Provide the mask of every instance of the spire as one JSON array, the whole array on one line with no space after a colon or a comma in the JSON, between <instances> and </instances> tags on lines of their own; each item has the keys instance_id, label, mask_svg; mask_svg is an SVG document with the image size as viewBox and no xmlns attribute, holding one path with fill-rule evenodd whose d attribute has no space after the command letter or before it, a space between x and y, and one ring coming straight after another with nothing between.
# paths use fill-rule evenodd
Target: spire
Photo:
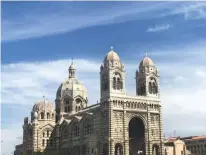
<instances>
[{"instance_id":1,"label":"spire","mask_svg":"<svg viewBox=\"0 0 206 155\"><path fill-rule=\"evenodd\" d=\"M73 57L72 60L71 64L69 68L69 78L75 78L75 71L76 71L73 61Z\"/></svg>"}]
</instances>

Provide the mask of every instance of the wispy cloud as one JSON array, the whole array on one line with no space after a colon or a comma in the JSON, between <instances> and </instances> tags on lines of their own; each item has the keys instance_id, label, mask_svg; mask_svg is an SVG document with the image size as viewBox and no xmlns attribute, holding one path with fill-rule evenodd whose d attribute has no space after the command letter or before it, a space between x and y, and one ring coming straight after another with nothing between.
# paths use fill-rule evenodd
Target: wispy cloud
<instances>
[{"instance_id":1,"label":"wispy cloud","mask_svg":"<svg viewBox=\"0 0 206 155\"><path fill-rule=\"evenodd\" d=\"M202 19L206 18L206 3L204 2L187 2L183 3L179 3L181 4L173 8L169 11L164 11L166 12L162 13L162 16L179 15L183 15L184 19L187 20L191 20Z\"/></svg>"},{"instance_id":2,"label":"wispy cloud","mask_svg":"<svg viewBox=\"0 0 206 155\"><path fill-rule=\"evenodd\" d=\"M156 32L168 30L168 29L172 27L168 24L163 24L165 25L157 25L153 27L148 28L147 31L148 32Z\"/></svg>"},{"instance_id":3,"label":"wispy cloud","mask_svg":"<svg viewBox=\"0 0 206 155\"><path fill-rule=\"evenodd\" d=\"M123 22L130 20L146 19L149 18L149 19L157 17L158 12L171 7L177 3L166 2L162 3L153 3L153 5L145 5L146 2L142 3L136 2L137 3L126 3L123 6L122 3L117 3L120 5L111 6L111 8L107 8L93 9L91 8L93 11L84 10L83 8L76 8L77 10L79 9L83 10L77 14L73 14L74 10L71 10L66 7L62 7L60 11L47 10L43 13L33 12L22 12L22 16L15 16L15 18L8 18L2 17L2 37L3 41L8 41L25 39L30 38L38 37L57 34L74 31L75 30L92 26L102 25ZM156 13L156 16L153 14Z\"/></svg>"},{"instance_id":4,"label":"wispy cloud","mask_svg":"<svg viewBox=\"0 0 206 155\"><path fill-rule=\"evenodd\" d=\"M38 37L59 34L73 31L75 30L93 26L104 25L124 22L132 20L147 19L154 19L168 16L173 15L184 15L185 20L194 19L201 19L206 17L205 7L206 9L206 3L195 3L187 2L189 3L166 2L156 3L150 2L153 5L148 5L149 2L130 2L132 3L120 3L113 5L109 7L96 9L92 8L89 9L94 11L89 11L81 6L74 8L77 10L82 10L75 14L75 10L70 5L60 6L59 10L49 9L49 7L43 12L34 11L37 9L32 9L28 11L22 12L21 17L19 14L11 17L5 17L5 14L3 12L2 21L2 38L3 42L8 41L19 40ZM165 24L167 25L160 25L147 30L150 32L155 32L169 29L171 25ZM1 9L4 11L4 7Z\"/></svg>"}]
</instances>

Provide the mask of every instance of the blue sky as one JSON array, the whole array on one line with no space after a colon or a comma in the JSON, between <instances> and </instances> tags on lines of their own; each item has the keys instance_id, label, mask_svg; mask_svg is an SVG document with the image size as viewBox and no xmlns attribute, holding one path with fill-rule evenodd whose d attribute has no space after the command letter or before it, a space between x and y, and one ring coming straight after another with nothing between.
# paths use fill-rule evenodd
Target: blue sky
<instances>
[{"instance_id":1,"label":"blue sky","mask_svg":"<svg viewBox=\"0 0 206 155\"><path fill-rule=\"evenodd\" d=\"M36 100L40 99L45 94L49 100L54 101L56 91L61 82L68 77L67 69L71 62L71 58L74 56L78 79L84 84L88 90L90 104L94 104L99 98L99 68L106 54L112 45L125 65L126 71L126 86L128 94L135 94L135 72L146 51L148 55L152 59L160 71L161 77L161 96L163 108L164 132L166 135L171 136L174 130L181 136L206 134L204 120L206 107L204 103L204 96L206 93L206 30L206 2L2 2L2 83L1 87L2 99L2 138L4 141L2 145L4 149L2 153L6 155L11 153L15 144L21 143L23 118L30 115L31 109ZM4 136L11 137L5 140Z\"/></svg>"}]
</instances>

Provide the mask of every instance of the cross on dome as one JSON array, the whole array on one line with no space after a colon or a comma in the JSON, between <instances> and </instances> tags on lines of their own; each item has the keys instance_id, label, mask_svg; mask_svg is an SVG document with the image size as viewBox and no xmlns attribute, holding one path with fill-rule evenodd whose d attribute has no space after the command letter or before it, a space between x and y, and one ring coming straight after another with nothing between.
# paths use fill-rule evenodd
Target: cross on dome
<instances>
[{"instance_id":1,"label":"cross on dome","mask_svg":"<svg viewBox=\"0 0 206 155\"><path fill-rule=\"evenodd\" d=\"M146 51L145 53L145 57L147 57L148 53Z\"/></svg>"},{"instance_id":2,"label":"cross on dome","mask_svg":"<svg viewBox=\"0 0 206 155\"><path fill-rule=\"evenodd\" d=\"M111 46L110 49L113 50L113 46Z\"/></svg>"}]
</instances>

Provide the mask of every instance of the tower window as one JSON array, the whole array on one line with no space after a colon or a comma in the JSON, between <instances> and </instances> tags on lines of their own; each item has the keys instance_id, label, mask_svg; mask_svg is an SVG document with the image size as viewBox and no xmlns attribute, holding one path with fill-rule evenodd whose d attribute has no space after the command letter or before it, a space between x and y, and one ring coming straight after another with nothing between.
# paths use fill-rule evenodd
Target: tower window
<instances>
[{"instance_id":1,"label":"tower window","mask_svg":"<svg viewBox=\"0 0 206 155\"><path fill-rule=\"evenodd\" d=\"M41 115L41 119L44 119L44 113L42 111Z\"/></svg>"},{"instance_id":2,"label":"tower window","mask_svg":"<svg viewBox=\"0 0 206 155\"><path fill-rule=\"evenodd\" d=\"M117 89L120 90L121 88L121 83L120 78L117 78Z\"/></svg>"},{"instance_id":3,"label":"tower window","mask_svg":"<svg viewBox=\"0 0 206 155\"><path fill-rule=\"evenodd\" d=\"M116 89L116 79L117 78L113 77L113 89Z\"/></svg>"},{"instance_id":4,"label":"tower window","mask_svg":"<svg viewBox=\"0 0 206 155\"><path fill-rule=\"evenodd\" d=\"M51 114L47 113L47 119L50 119L50 115Z\"/></svg>"},{"instance_id":5,"label":"tower window","mask_svg":"<svg viewBox=\"0 0 206 155\"><path fill-rule=\"evenodd\" d=\"M113 89L115 90L119 90L123 89L123 85L121 75L120 74L116 72L114 75L113 80Z\"/></svg>"},{"instance_id":6,"label":"tower window","mask_svg":"<svg viewBox=\"0 0 206 155\"><path fill-rule=\"evenodd\" d=\"M152 94L152 85L150 81L149 84L149 93Z\"/></svg>"},{"instance_id":7,"label":"tower window","mask_svg":"<svg viewBox=\"0 0 206 155\"><path fill-rule=\"evenodd\" d=\"M42 142L42 146L46 145L45 144L45 140L43 138Z\"/></svg>"},{"instance_id":8,"label":"tower window","mask_svg":"<svg viewBox=\"0 0 206 155\"><path fill-rule=\"evenodd\" d=\"M149 89L149 93L152 94L157 94L158 93L158 89L156 81L154 78L150 78L149 86L148 87Z\"/></svg>"}]
</instances>

